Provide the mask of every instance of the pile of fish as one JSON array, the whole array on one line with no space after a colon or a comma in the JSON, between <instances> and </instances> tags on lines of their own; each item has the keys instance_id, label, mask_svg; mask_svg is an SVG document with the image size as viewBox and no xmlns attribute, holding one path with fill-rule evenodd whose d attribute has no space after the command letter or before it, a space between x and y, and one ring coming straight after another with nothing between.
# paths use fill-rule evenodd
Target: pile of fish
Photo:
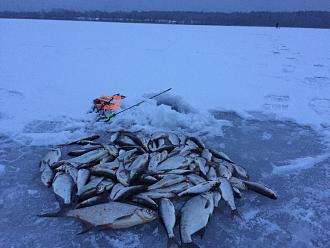
<instances>
[{"instance_id":1,"label":"pile of fish","mask_svg":"<svg viewBox=\"0 0 330 248\"><path fill-rule=\"evenodd\" d=\"M141 138L135 133L122 129L110 131L106 142L96 142L100 135L94 135L62 145L49 151L40 163L41 180L43 184L52 188L62 207L58 213L50 213L42 215L50 217L54 216L71 217L78 219L83 223L86 231L91 229L100 230L108 228L126 228L136 225L151 222L159 216L167 232L170 244L175 244L185 247L198 247L193 243L192 235L204 230L215 208L219 206L220 201L224 201L234 215L239 215L235 203L235 198L241 198L241 191L250 190L273 199L277 198L276 194L269 188L259 183L249 181L248 173L244 168L236 164L223 152L206 148L204 144L199 138L161 132L155 133L148 137ZM176 221L179 225L181 244L175 239L174 229ZM181 209L177 210L173 202L183 198L185 202ZM71 148L67 155L63 155L63 148Z\"/></svg>"}]
</instances>

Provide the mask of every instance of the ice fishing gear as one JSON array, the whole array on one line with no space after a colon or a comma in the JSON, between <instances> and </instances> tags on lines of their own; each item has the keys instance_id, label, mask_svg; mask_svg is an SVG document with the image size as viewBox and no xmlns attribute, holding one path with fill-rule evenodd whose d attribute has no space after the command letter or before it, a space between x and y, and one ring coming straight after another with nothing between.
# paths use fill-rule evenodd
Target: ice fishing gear
<instances>
[{"instance_id":1,"label":"ice fishing gear","mask_svg":"<svg viewBox=\"0 0 330 248\"><path fill-rule=\"evenodd\" d=\"M107 111L114 110L122 106L118 103L114 103L111 101L119 101L126 98L125 96L118 94L114 94L116 95L106 96L102 96L95 99L93 101L94 106L93 107L93 111L99 112L100 111Z\"/></svg>"},{"instance_id":2,"label":"ice fishing gear","mask_svg":"<svg viewBox=\"0 0 330 248\"><path fill-rule=\"evenodd\" d=\"M139 102L118 112L116 113L109 113L109 115L106 114L108 113L105 113L105 122L108 122L109 121L114 117L126 111L138 106L146 101L147 100L143 100ZM147 99L152 99L167 92L171 90L173 88L168 88L168 89L161 92Z\"/></svg>"}]
</instances>

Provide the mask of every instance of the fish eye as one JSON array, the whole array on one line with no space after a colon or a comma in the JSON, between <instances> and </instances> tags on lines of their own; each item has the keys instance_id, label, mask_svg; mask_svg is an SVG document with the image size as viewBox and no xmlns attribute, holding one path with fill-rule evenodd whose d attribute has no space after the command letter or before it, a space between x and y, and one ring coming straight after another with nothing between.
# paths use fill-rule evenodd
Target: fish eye
<instances>
[{"instance_id":1,"label":"fish eye","mask_svg":"<svg viewBox=\"0 0 330 248\"><path fill-rule=\"evenodd\" d=\"M153 215L154 211L150 209L146 209L146 213L150 215Z\"/></svg>"}]
</instances>

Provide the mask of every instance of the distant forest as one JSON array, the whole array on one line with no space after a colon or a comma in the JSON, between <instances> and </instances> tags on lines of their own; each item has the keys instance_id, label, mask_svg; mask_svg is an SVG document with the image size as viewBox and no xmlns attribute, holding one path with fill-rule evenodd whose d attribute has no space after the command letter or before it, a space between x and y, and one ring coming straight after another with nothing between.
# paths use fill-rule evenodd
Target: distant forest
<instances>
[{"instance_id":1,"label":"distant forest","mask_svg":"<svg viewBox=\"0 0 330 248\"><path fill-rule=\"evenodd\" d=\"M237 26L276 26L277 23L280 27L294 27L317 28L330 28L330 12L316 11L282 12L251 12L247 13L241 12L230 13L210 12L167 11L150 11L114 12L90 11L82 12L58 9L39 12L18 12L6 11L0 12L0 18L40 19L63 20L97 21L108 22L152 23L173 24L204 25L214 25Z\"/></svg>"}]
</instances>

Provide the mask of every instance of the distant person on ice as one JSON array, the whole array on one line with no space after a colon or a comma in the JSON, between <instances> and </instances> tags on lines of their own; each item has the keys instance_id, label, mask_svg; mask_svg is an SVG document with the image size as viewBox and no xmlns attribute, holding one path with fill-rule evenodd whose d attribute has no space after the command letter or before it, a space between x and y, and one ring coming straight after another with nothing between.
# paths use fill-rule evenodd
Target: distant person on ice
<instances>
[{"instance_id":1,"label":"distant person on ice","mask_svg":"<svg viewBox=\"0 0 330 248\"><path fill-rule=\"evenodd\" d=\"M279 28L279 22L276 23L276 28Z\"/></svg>"}]
</instances>

